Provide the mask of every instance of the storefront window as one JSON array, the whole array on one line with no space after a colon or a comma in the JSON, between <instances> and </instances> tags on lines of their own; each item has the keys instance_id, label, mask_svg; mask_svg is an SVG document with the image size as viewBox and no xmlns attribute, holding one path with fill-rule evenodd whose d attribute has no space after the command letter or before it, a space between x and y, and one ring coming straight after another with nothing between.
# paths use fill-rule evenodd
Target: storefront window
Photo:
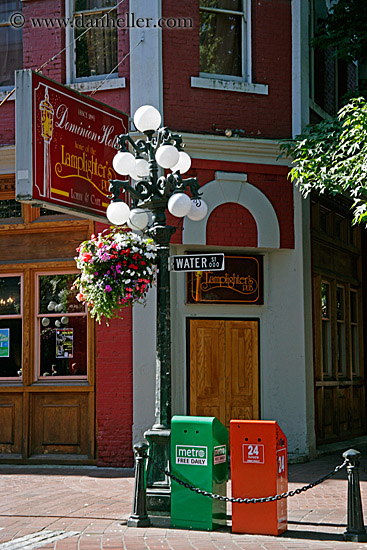
<instances>
[{"instance_id":1,"label":"storefront window","mask_svg":"<svg viewBox=\"0 0 367 550\"><path fill-rule=\"evenodd\" d=\"M22 317L21 284L21 276L7 275L5 276L0 276L0 378L19 378L22 374Z\"/></svg>"},{"instance_id":2,"label":"storefront window","mask_svg":"<svg viewBox=\"0 0 367 550\"><path fill-rule=\"evenodd\" d=\"M37 315L38 327L39 378L51 377L55 378L62 377L86 377L87 373L87 316L86 307L75 299L77 292L73 285L77 273L68 274L43 274L38 276L38 311Z\"/></svg>"}]
</instances>

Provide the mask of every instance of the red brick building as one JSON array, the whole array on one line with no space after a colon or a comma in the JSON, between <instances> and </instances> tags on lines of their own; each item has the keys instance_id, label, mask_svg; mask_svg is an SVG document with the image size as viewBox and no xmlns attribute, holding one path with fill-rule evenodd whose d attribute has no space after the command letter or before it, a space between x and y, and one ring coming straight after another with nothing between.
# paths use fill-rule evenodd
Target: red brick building
<instances>
[{"instance_id":1,"label":"red brick building","mask_svg":"<svg viewBox=\"0 0 367 550\"><path fill-rule=\"evenodd\" d=\"M309 98L309 76L308 5L300 0L217 0L191 0L184 4L168 0L124 0L27 0L6 2L1 15L8 22L14 12L24 18L24 27L15 30L9 23L2 48L10 54L2 64L1 98L14 86L13 69L41 68L44 75L86 94L96 93L93 97L132 116L139 106L150 103L160 110L164 125L181 133L193 163L188 175L197 177L210 210L203 222L185 220L172 239L172 253L221 251L233 260L228 276L247 276L251 260L258 263L259 300L250 302L241 289L232 288L234 298L192 299L189 275L171 273L172 373L172 404L174 413L214 415L227 425L230 418L276 419L287 434L290 458L299 460L315 452L316 444L365 434L364 369L362 342L362 279L360 230L350 230L344 205L314 203L312 225L310 205L287 179L288 161L279 157L279 139L289 138L325 108ZM0 461L86 463L113 466L132 466L132 444L153 424L154 415L155 343L155 290L151 291L146 309L139 306L123 311L123 319L96 326L82 310L75 313L47 309L62 292L70 292L76 245L104 225L15 202L15 101L10 97L0 108L0 329L9 345L9 356L0 359ZM44 341L49 327L65 318L70 325L79 322L86 341L77 341L85 368L76 376ZM121 23L87 31L88 23L104 16ZM338 315L325 316L324 306L338 309ZM8 295L16 302L14 306L1 305ZM167 221L177 226L178 220L170 216ZM337 251L331 241L337 239Z\"/></svg>"}]
</instances>

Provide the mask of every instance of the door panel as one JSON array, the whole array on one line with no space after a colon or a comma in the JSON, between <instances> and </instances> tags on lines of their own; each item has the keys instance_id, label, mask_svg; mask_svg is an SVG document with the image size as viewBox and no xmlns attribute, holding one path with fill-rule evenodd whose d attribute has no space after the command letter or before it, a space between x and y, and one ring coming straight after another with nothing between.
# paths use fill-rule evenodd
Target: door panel
<instances>
[{"instance_id":1,"label":"door panel","mask_svg":"<svg viewBox=\"0 0 367 550\"><path fill-rule=\"evenodd\" d=\"M227 404L226 417L228 423L231 418L244 419L258 419L259 415L258 382L258 345L257 322L251 321L226 321L226 373L227 381L226 386L230 391L226 397Z\"/></svg>"},{"instance_id":2,"label":"door panel","mask_svg":"<svg viewBox=\"0 0 367 550\"><path fill-rule=\"evenodd\" d=\"M230 418L249 419L257 419L259 415L258 378L258 321L211 320L205 319L191 319L190 324L190 415L215 416L229 429Z\"/></svg>"},{"instance_id":3,"label":"door panel","mask_svg":"<svg viewBox=\"0 0 367 550\"><path fill-rule=\"evenodd\" d=\"M223 324L215 320L196 320L196 324L190 334L190 341L195 353L190 355L190 398L191 402L190 409L195 410L192 414L203 416L216 416L220 418L225 416L225 403L223 400L223 395L225 391L225 380L224 329ZM209 370L207 365L211 365Z\"/></svg>"},{"instance_id":4,"label":"door panel","mask_svg":"<svg viewBox=\"0 0 367 550\"><path fill-rule=\"evenodd\" d=\"M49 393L47 394L34 394L32 397L32 424L30 448L31 448L31 457L48 454L82 455L89 456L88 441L88 393L74 393Z\"/></svg>"},{"instance_id":5,"label":"door panel","mask_svg":"<svg viewBox=\"0 0 367 550\"><path fill-rule=\"evenodd\" d=\"M2 455L9 456L10 454L17 455L21 455L22 451L22 406L23 396L18 393L4 393L0 395L0 458Z\"/></svg>"}]
</instances>

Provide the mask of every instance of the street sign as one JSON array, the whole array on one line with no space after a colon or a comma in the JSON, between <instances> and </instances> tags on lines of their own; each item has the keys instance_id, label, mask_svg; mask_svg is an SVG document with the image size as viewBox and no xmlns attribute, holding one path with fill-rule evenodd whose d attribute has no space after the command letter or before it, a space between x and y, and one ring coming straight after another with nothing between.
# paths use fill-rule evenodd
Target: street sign
<instances>
[{"instance_id":1,"label":"street sign","mask_svg":"<svg viewBox=\"0 0 367 550\"><path fill-rule=\"evenodd\" d=\"M169 257L169 270L177 272L214 271L220 271L224 270L224 253L214 254L200 254L178 255Z\"/></svg>"}]
</instances>

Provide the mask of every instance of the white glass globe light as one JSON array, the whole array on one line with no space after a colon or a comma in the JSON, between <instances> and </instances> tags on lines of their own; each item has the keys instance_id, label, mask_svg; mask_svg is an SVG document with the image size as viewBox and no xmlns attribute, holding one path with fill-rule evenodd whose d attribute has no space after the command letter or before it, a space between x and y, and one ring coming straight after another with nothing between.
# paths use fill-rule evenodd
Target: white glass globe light
<instances>
[{"instance_id":1,"label":"white glass globe light","mask_svg":"<svg viewBox=\"0 0 367 550\"><path fill-rule=\"evenodd\" d=\"M47 307L48 311L54 311L57 304L55 301L50 301Z\"/></svg>"},{"instance_id":2,"label":"white glass globe light","mask_svg":"<svg viewBox=\"0 0 367 550\"><path fill-rule=\"evenodd\" d=\"M108 219L111 224L116 225L122 225L127 222L130 214L130 210L129 206L125 203L121 201L117 202L112 202L107 208L106 214Z\"/></svg>"},{"instance_id":3,"label":"white glass globe light","mask_svg":"<svg viewBox=\"0 0 367 550\"><path fill-rule=\"evenodd\" d=\"M45 327L49 326L50 322L50 319L46 317L44 317L41 322L43 327Z\"/></svg>"},{"instance_id":4,"label":"white glass globe light","mask_svg":"<svg viewBox=\"0 0 367 550\"><path fill-rule=\"evenodd\" d=\"M194 198L192 199L191 200L191 205L190 210L187 215L188 218L193 221L200 221L206 217L208 211L208 207L206 203L201 199Z\"/></svg>"},{"instance_id":5,"label":"white glass globe light","mask_svg":"<svg viewBox=\"0 0 367 550\"><path fill-rule=\"evenodd\" d=\"M139 177L144 177L149 175L149 164L147 160L140 158L136 160L136 167L134 171Z\"/></svg>"},{"instance_id":6,"label":"white glass globe light","mask_svg":"<svg viewBox=\"0 0 367 550\"><path fill-rule=\"evenodd\" d=\"M188 214L190 210L191 206L191 201L189 196L184 193L174 193L170 198L168 202L168 209L171 214L177 217L182 217Z\"/></svg>"},{"instance_id":7,"label":"white glass globe light","mask_svg":"<svg viewBox=\"0 0 367 550\"><path fill-rule=\"evenodd\" d=\"M113 159L113 167L116 172L122 175L126 175L133 171L136 165L136 161L134 156L128 152L118 152Z\"/></svg>"},{"instance_id":8,"label":"white glass globe light","mask_svg":"<svg viewBox=\"0 0 367 550\"><path fill-rule=\"evenodd\" d=\"M180 150L179 155L179 159L176 165L175 165L171 168L172 172L180 171L181 174L185 173L190 169L191 165L191 159L189 155L185 152Z\"/></svg>"},{"instance_id":9,"label":"white glass globe light","mask_svg":"<svg viewBox=\"0 0 367 550\"><path fill-rule=\"evenodd\" d=\"M161 167L169 169L176 165L179 159L179 151L172 145L162 145L157 149L156 154L156 161Z\"/></svg>"},{"instance_id":10,"label":"white glass globe light","mask_svg":"<svg viewBox=\"0 0 367 550\"><path fill-rule=\"evenodd\" d=\"M127 225L133 230L143 230L148 224L149 218L147 212L142 209L138 208L134 208L136 209L132 209L130 213L129 220L127 221Z\"/></svg>"},{"instance_id":11,"label":"white glass globe light","mask_svg":"<svg viewBox=\"0 0 367 550\"><path fill-rule=\"evenodd\" d=\"M141 178L137 172L135 168L133 171L129 172L129 176L134 180L137 181L141 179Z\"/></svg>"},{"instance_id":12,"label":"white glass globe light","mask_svg":"<svg viewBox=\"0 0 367 550\"><path fill-rule=\"evenodd\" d=\"M158 129L161 123L161 116L159 112L155 107L149 105L145 105L139 108L138 108L134 115L134 124L137 129L142 132L150 131L154 131Z\"/></svg>"},{"instance_id":13,"label":"white glass globe light","mask_svg":"<svg viewBox=\"0 0 367 550\"><path fill-rule=\"evenodd\" d=\"M67 325L69 320L68 321L68 317L67 316L63 316L62 318L61 316L61 323L65 325Z\"/></svg>"}]
</instances>

